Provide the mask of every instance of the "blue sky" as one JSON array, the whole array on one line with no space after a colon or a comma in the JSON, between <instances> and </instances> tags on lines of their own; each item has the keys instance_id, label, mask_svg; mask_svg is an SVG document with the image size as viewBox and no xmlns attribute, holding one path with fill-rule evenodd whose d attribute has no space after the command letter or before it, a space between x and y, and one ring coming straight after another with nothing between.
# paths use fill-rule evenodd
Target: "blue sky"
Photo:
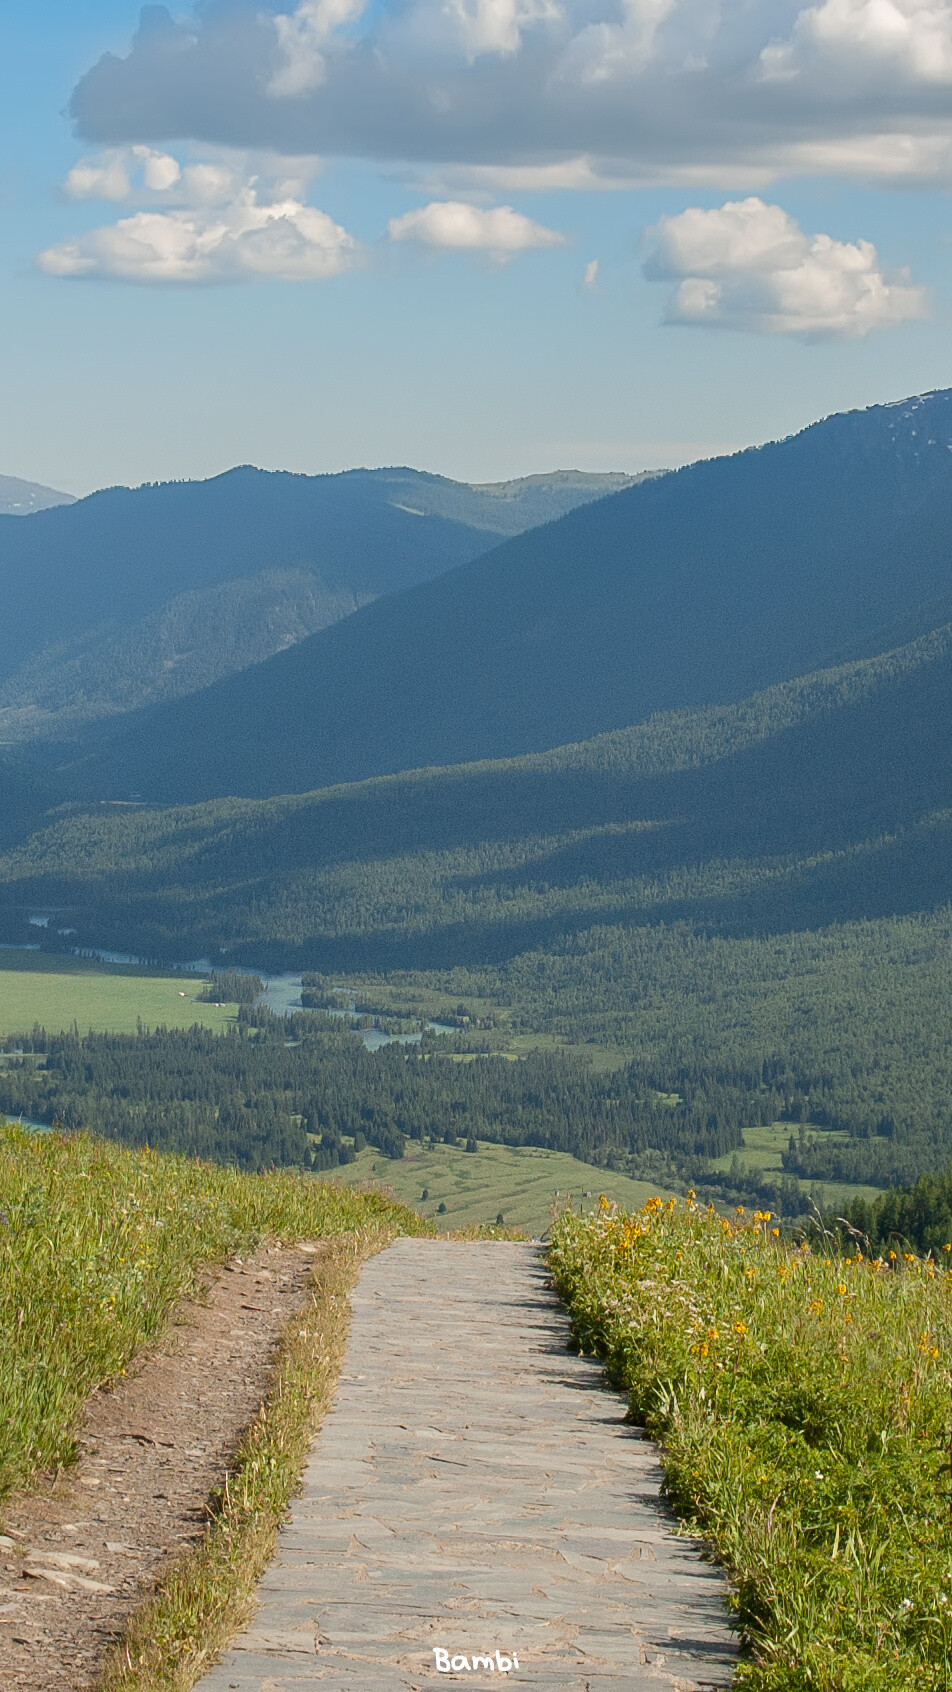
<instances>
[{"instance_id":1,"label":"blue sky","mask_svg":"<svg viewBox=\"0 0 952 1692\"><path fill-rule=\"evenodd\" d=\"M540 0L212 0L168 9L109 0L37 0L8 21L0 97L0 308L5 329L0 470L78 492L111 483L209 475L240 461L313 472L361 464L405 463L476 481L560 467L631 469L678 462L787 433L823 414L951 384L952 0Z\"/></svg>"}]
</instances>

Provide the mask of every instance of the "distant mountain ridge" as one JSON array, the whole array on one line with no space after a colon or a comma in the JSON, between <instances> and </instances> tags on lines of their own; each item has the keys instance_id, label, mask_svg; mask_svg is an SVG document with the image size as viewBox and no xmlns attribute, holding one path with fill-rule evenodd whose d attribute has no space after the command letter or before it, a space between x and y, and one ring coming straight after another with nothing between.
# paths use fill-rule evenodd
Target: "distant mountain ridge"
<instances>
[{"instance_id":1,"label":"distant mountain ridge","mask_svg":"<svg viewBox=\"0 0 952 1692\"><path fill-rule=\"evenodd\" d=\"M24 516L43 510L75 503L75 497L33 482L14 477L0 476L0 515Z\"/></svg>"},{"instance_id":2,"label":"distant mountain ridge","mask_svg":"<svg viewBox=\"0 0 952 1692\"><path fill-rule=\"evenodd\" d=\"M258 470L245 466L206 481L107 489L56 509L36 510L28 523L0 514L0 738L17 738L181 694L258 660L346 615L367 600L425 579L491 549L500 540L636 478L563 471L481 489L409 469L361 470L316 477ZM183 595L205 595L201 651L191 643L200 633ZM223 639L216 638L215 596L220 599ZM156 645L155 618L165 619L165 634ZM289 613L290 574L296 577L293 615ZM139 652L140 666L129 668L132 646Z\"/></svg>"},{"instance_id":3,"label":"distant mountain ridge","mask_svg":"<svg viewBox=\"0 0 952 1692\"><path fill-rule=\"evenodd\" d=\"M186 699L137 715L71 774L78 794L187 802L231 794L263 797L408 769L532 753L638 722L659 711L728 703L813 669L897 619L914 636L927 609L952 594L952 392L937 392L894 405L831 417L781 442L688 467L611 495L501 544L493 552L375 602L281 654Z\"/></svg>"}]
</instances>

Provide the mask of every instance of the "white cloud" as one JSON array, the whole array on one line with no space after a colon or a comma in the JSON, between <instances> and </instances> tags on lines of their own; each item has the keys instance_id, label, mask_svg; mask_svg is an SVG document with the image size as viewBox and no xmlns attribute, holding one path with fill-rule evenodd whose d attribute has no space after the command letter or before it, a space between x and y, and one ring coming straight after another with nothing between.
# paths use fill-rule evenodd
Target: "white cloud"
<instances>
[{"instance_id":1,"label":"white cloud","mask_svg":"<svg viewBox=\"0 0 952 1692\"><path fill-rule=\"evenodd\" d=\"M597 282L599 271L599 259L593 259L586 265L583 277L582 287L588 290L592 290L597 286Z\"/></svg>"},{"instance_id":2,"label":"white cloud","mask_svg":"<svg viewBox=\"0 0 952 1692\"><path fill-rule=\"evenodd\" d=\"M466 4L466 0L449 0L443 11L455 23L459 41L465 52L473 57L483 54L511 55L516 53L522 44L524 32L531 26L541 21L556 21L562 18L562 9L552 0L473 0L473 4Z\"/></svg>"},{"instance_id":3,"label":"white cloud","mask_svg":"<svg viewBox=\"0 0 952 1692\"><path fill-rule=\"evenodd\" d=\"M337 30L361 17L366 0L303 0L294 13L277 15L273 20L281 58L268 83L268 93L279 99L296 99L311 92L323 83L327 74L326 49L332 44Z\"/></svg>"},{"instance_id":4,"label":"white cloud","mask_svg":"<svg viewBox=\"0 0 952 1692\"><path fill-rule=\"evenodd\" d=\"M770 43L761 54L762 72L769 79L778 81L835 76L843 87L876 80L902 80L912 84L946 86L952 83L952 7L947 0L825 0L822 5L808 7L798 14L791 35L785 40Z\"/></svg>"},{"instance_id":5,"label":"white cloud","mask_svg":"<svg viewBox=\"0 0 952 1692\"><path fill-rule=\"evenodd\" d=\"M144 145L109 149L91 158L84 159L71 169L62 189L69 200L98 200L152 206L222 206L238 199L249 186L255 186L259 197L279 200L303 198L312 179L319 173L320 161L312 157L291 158L218 149L210 156L180 161L170 154Z\"/></svg>"},{"instance_id":6,"label":"white cloud","mask_svg":"<svg viewBox=\"0 0 952 1692\"><path fill-rule=\"evenodd\" d=\"M565 245L565 237L532 221L509 206L481 209L464 201L435 202L391 220L388 225L389 239L399 242L414 242L432 248L450 251L485 252L500 261L532 248L551 248Z\"/></svg>"},{"instance_id":7,"label":"white cloud","mask_svg":"<svg viewBox=\"0 0 952 1692\"><path fill-rule=\"evenodd\" d=\"M661 220L649 233L655 244L644 266L648 279L676 282L663 315L667 323L808 337L863 338L873 330L921 318L928 310L925 289L912 285L905 273L889 280L880 267L876 249L869 241L840 242L825 234L808 236L781 207L750 197L709 211L697 207Z\"/></svg>"},{"instance_id":8,"label":"white cloud","mask_svg":"<svg viewBox=\"0 0 952 1692\"><path fill-rule=\"evenodd\" d=\"M323 212L294 199L261 203L253 186L245 186L231 203L169 210L143 210L43 251L37 258L38 267L48 275L67 278L107 278L144 283L199 283L267 277L296 281L325 280L353 267L360 255L357 241Z\"/></svg>"},{"instance_id":9,"label":"white cloud","mask_svg":"<svg viewBox=\"0 0 952 1692\"><path fill-rule=\"evenodd\" d=\"M872 181L952 183L952 0L823 0L805 7L791 0L565 0L309 0L279 9L279 0L204 0L179 22L161 5L149 6L127 56L106 55L81 79L71 106L81 134L107 147L164 145L173 138L244 149L390 160L443 172L447 195L475 186L502 195L525 188L614 186L663 182L749 191L789 173L850 176ZM99 180L99 192L123 197L116 170Z\"/></svg>"}]
</instances>

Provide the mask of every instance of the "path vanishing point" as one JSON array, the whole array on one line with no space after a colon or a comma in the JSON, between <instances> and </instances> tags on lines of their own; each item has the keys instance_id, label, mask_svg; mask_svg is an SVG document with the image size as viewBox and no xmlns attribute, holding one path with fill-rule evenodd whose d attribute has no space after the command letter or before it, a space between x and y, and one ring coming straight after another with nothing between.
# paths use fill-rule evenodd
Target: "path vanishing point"
<instances>
[{"instance_id":1,"label":"path vanishing point","mask_svg":"<svg viewBox=\"0 0 952 1692\"><path fill-rule=\"evenodd\" d=\"M659 1497L661 1473L653 1446L624 1421L625 1400L604 1386L601 1366L567 1351L568 1320L550 1289L541 1252L531 1245L400 1240L365 1265L352 1298L353 1320L338 1394L314 1447L250 1624L199 1686L201 1692L424 1692L444 1684L484 1689L518 1685L575 1692L698 1692L730 1686L737 1649L724 1606L725 1582L696 1542L678 1535L676 1522Z\"/></svg>"}]
</instances>

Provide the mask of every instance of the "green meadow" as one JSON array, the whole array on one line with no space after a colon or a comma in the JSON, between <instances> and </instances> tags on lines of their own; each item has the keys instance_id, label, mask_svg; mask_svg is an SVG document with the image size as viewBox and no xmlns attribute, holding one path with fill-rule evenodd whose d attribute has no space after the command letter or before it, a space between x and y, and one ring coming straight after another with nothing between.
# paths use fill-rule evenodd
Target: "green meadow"
<instances>
[{"instance_id":1,"label":"green meadow","mask_svg":"<svg viewBox=\"0 0 952 1692\"><path fill-rule=\"evenodd\" d=\"M421 1231L420 1219L381 1196L346 1193L293 1171L252 1177L194 1160L132 1151L83 1135L32 1135L7 1127L0 1129L0 1499L37 1469L71 1460L71 1431L84 1399L93 1388L116 1378L141 1345L155 1336L176 1299L191 1289L200 1266L250 1248L268 1233L290 1240L343 1235L370 1228L413 1233Z\"/></svg>"},{"instance_id":2,"label":"green meadow","mask_svg":"<svg viewBox=\"0 0 952 1692\"><path fill-rule=\"evenodd\" d=\"M368 1146L354 1160L326 1177L359 1186L368 1184L379 1187L433 1222L440 1231L495 1223L501 1213L504 1225L537 1236L549 1231L555 1209L567 1206L588 1213L603 1193L622 1208L638 1208L660 1190L656 1186L588 1165L567 1154L531 1147L512 1148L480 1141L476 1154L441 1144L425 1148L411 1141L402 1160L391 1161Z\"/></svg>"},{"instance_id":3,"label":"green meadow","mask_svg":"<svg viewBox=\"0 0 952 1692\"><path fill-rule=\"evenodd\" d=\"M196 1002L202 981L179 975L171 977L143 973L129 966L103 964L70 956L52 955L11 948L0 950L0 1036L26 1032L38 1023L53 1033L77 1025L80 1032L135 1033L140 1022L145 1027L189 1027L197 1023L222 1032L234 1019L234 1008Z\"/></svg>"},{"instance_id":4,"label":"green meadow","mask_svg":"<svg viewBox=\"0 0 952 1692\"><path fill-rule=\"evenodd\" d=\"M787 1149L791 1135L798 1136L798 1126L784 1121L743 1130L743 1147L714 1161L713 1169L727 1173L734 1164L747 1172L761 1175L766 1179L778 1179L783 1176L782 1153ZM820 1210L834 1209L856 1199L872 1201L879 1197L882 1189L870 1185L800 1180L799 1184L805 1195L812 1198ZM822 1129L806 1124L805 1131L810 1141L849 1141L847 1133Z\"/></svg>"},{"instance_id":5,"label":"green meadow","mask_svg":"<svg viewBox=\"0 0 952 1692\"><path fill-rule=\"evenodd\" d=\"M678 1513L707 1540L733 1580L732 1607L748 1653L735 1674L737 1692L944 1692L952 1683L952 1558L949 1541L949 1362L952 1328L947 1248L925 1259L891 1248L881 1256L842 1255L838 1238L815 1231L797 1246L785 1239L769 1212L735 1213L730 1219L697 1204L655 1202L629 1216L605 1206L583 1219L565 1212L556 1225L550 1262L580 1349L604 1357L611 1381L629 1394L631 1419L661 1441L667 1496Z\"/></svg>"}]
</instances>

